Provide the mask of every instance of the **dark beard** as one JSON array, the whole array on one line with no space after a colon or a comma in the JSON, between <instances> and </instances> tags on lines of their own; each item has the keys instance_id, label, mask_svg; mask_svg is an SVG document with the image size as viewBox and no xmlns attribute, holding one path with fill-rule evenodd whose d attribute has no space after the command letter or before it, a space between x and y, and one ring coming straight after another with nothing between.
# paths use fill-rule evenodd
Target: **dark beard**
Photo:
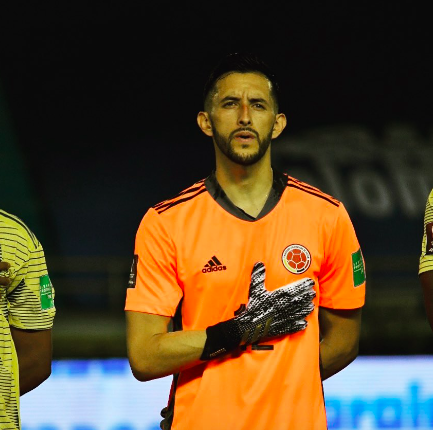
<instances>
[{"instance_id":1,"label":"dark beard","mask_svg":"<svg viewBox=\"0 0 433 430\"><path fill-rule=\"evenodd\" d=\"M227 140L217 132L214 126L213 129L213 134L214 140L218 147L225 156L235 163L244 166L249 166L254 164L260 160L264 155L268 149L270 145L272 138L272 134L273 130L271 129L267 136L262 140L260 138L256 131L247 127L238 129L232 132ZM256 153L245 156L234 151L233 146L230 144L235 134L241 131L248 131L255 134L259 147L258 151Z\"/></svg>"}]
</instances>

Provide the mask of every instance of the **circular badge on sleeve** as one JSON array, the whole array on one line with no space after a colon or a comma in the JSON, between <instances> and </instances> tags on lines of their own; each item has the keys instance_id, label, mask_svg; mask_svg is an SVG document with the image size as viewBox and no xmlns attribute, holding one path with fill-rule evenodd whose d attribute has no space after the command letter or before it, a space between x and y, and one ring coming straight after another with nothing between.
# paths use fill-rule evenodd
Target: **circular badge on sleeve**
<instances>
[{"instance_id":1,"label":"circular badge on sleeve","mask_svg":"<svg viewBox=\"0 0 433 430\"><path fill-rule=\"evenodd\" d=\"M299 244L292 244L285 248L282 255L282 261L285 268L290 272L294 274L301 274L308 270L311 264L311 255L307 248Z\"/></svg>"}]
</instances>

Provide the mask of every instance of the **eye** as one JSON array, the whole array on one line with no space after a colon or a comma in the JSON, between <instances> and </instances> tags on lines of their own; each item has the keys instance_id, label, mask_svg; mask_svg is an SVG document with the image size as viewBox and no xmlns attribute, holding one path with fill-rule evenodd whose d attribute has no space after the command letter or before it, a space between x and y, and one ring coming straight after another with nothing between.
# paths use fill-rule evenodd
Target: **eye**
<instances>
[{"instance_id":1,"label":"eye","mask_svg":"<svg viewBox=\"0 0 433 430\"><path fill-rule=\"evenodd\" d=\"M264 105L261 103L256 103L252 106L255 108L260 110L264 110L266 109L265 105Z\"/></svg>"},{"instance_id":2,"label":"eye","mask_svg":"<svg viewBox=\"0 0 433 430\"><path fill-rule=\"evenodd\" d=\"M227 107L228 108L233 107L235 106L235 102L233 101L228 101L224 103L223 106L223 107Z\"/></svg>"}]
</instances>

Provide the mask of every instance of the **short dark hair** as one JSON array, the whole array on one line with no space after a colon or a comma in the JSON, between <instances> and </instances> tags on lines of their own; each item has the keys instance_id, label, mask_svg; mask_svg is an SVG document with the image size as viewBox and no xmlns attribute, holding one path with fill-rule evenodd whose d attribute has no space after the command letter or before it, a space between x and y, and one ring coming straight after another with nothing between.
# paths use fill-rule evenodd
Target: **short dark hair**
<instances>
[{"instance_id":1,"label":"short dark hair","mask_svg":"<svg viewBox=\"0 0 433 430\"><path fill-rule=\"evenodd\" d=\"M278 112L279 86L276 76L269 66L254 53L231 53L224 57L211 72L204 87L203 96L203 103L206 110L209 100L209 96L214 92L217 82L222 78L231 72L248 73L248 72L259 73L265 76L271 82L271 93L275 103L276 109Z\"/></svg>"}]
</instances>

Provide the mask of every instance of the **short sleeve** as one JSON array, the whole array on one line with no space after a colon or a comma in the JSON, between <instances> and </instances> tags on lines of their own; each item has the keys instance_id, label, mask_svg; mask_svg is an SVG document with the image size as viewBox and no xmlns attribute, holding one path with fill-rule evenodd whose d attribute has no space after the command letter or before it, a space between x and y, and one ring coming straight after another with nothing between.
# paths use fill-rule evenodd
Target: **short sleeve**
<instances>
[{"instance_id":1,"label":"short sleeve","mask_svg":"<svg viewBox=\"0 0 433 430\"><path fill-rule=\"evenodd\" d=\"M427 200L424 221L424 227L421 253L419 265L419 274L429 271L433 271L433 190L432 190Z\"/></svg>"},{"instance_id":2,"label":"short sleeve","mask_svg":"<svg viewBox=\"0 0 433 430\"><path fill-rule=\"evenodd\" d=\"M26 241L25 247L22 240L17 239L15 251L15 257L12 263L11 285L7 289L7 299L9 323L12 326L20 329L41 330L51 329L56 311L54 304L54 289L52 285L48 273L44 253L42 246L33 235L21 238Z\"/></svg>"},{"instance_id":3,"label":"short sleeve","mask_svg":"<svg viewBox=\"0 0 433 430\"><path fill-rule=\"evenodd\" d=\"M363 256L352 223L346 210L343 204L339 204L335 218L325 227L324 258L319 277L319 285L320 293L319 306L337 309L355 309L363 306L365 301L365 284L366 276Z\"/></svg>"},{"instance_id":4,"label":"short sleeve","mask_svg":"<svg viewBox=\"0 0 433 430\"><path fill-rule=\"evenodd\" d=\"M177 280L176 248L160 214L151 208L144 217L139 227L136 237L134 258L127 290L125 310L142 312L166 316L174 316L178 305L183 295L183 292Z\"/></svg>"}]
</instances>

